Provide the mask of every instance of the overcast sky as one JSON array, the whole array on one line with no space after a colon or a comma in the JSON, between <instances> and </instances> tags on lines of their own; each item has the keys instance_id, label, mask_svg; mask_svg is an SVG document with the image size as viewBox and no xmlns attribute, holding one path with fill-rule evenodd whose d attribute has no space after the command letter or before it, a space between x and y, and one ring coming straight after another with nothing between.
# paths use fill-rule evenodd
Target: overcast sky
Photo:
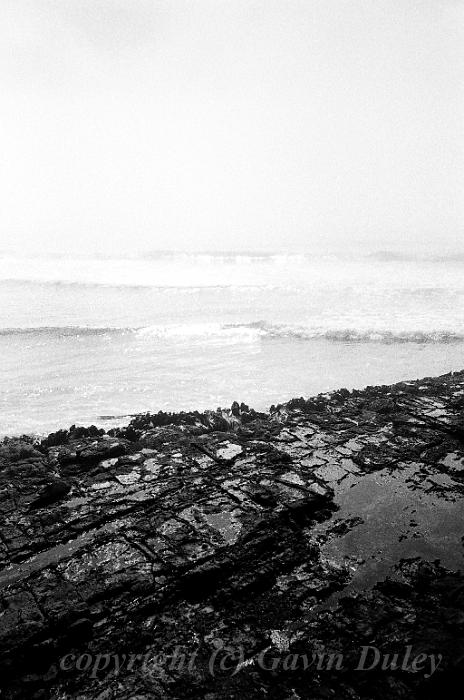
<instances>
[{"instance_id":1,"label":"overcast sky","mask_svg":"<svg viewBox=\"0 0 464 700\"><path fill-rule=\"evenodd\" d=\"M227 249L311 249L316 245L337 246L363 243L382 248L404 244L464 248L464 1L448 0L0 0L0 249L15 247L34 250Z\"/></svg>"}]
</instances>

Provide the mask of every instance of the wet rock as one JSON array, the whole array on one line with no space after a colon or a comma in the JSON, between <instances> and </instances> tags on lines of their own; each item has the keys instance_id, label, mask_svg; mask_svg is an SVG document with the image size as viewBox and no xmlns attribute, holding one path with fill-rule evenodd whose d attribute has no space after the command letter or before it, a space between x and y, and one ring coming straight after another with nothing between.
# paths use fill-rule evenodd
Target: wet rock
<instances>
[{"instance_id":1,"label":"wet rock","mask_svg":"<svg viewBox=\"0 0 464 700\"><path fill-rule=\"evenodd\" d=\"M43 508L53 504L61 500L67 496L71 489L71 485L67 482L61 479L55 479L41 490L37 497L30 503L29 508L31 510L39 508Z\"/></svg>"},{"instance_id":2,"label":"wet rock","mask_svg":"<svg viewBox=\"0 0 464 700\"><path fill-rule=\"evenodd\" d=\"M0 446L0 655L5 699L29 697L101 699L230 697L311 698L333 697L359 699L426 697L457 673L463 650L463 571L421 559L399 557L407 545L432 552L436 533L427 540L420 503L432 503L441 516L442 532L464 497L464 447L457 432L464 389L464 372L414 382L296 399L263 414L235 401L230 408L204 412L139 414L124 428L74 427L54 433L40 442L27 438L5 440ZM443 663L431 679L408 670L371 673L355 671L362 644L374 645L383 653L401 653L410 644L413 653L442 653ZM263 652L275 655L341 653L345 662L342 670L324 667L263 669L256 659ZM133 654L133 668L122 668L116 678L109 668L95 674L59 666L66 654L83 655ZM143 668L139 659L176 649L196 655L192 667ZM219 644L242 653L244 663L239 672L211 673L209 662ZM443 535L444 547L460 528L452 526ZM388 528L375 517L384 508L388 515ZM350 512L345 503L358 503L358 512ZM374 571L376 576L359 578L363 570ZM379 539L372 554L372 532ZM336 557L351 542L342 561Z\"/></svg>"},{"instance_id":3,"label":"wet rock","mask_svg":"<svg viewBox=\"0 0 464 700\"><path fill-rule=\"evenodd\" d=\"M78 452L79 462L85 465L94 464L102 460L120 456L125 454L126 450L126 446L124 443L117 441L108 441L100 440L85 447Z\"/></svg>"},{"instance_id":4,"label":"wet rock","mask_svg":"<svg viewBox=\"0 0 464 700\"><path fill-rule=\"evenodd\" d=\"M25 462L26 460L36 462L34 461L43 459L43 455L27 438L17 439L10 439L6 438L0 445L0 465L4 464L6 465L21 461Z\"/></svg>"}]
</instances>

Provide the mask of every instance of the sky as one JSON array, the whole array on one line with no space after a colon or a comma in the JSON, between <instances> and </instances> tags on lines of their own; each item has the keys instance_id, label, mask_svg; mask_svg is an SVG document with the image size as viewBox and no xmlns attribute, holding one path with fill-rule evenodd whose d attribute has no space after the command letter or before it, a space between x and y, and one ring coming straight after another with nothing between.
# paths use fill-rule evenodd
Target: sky
<instances>
[{"instance_id":1,"label":"sky","mask_svg":"<svg viewBox=\"0 0 464 700\"><path fill-rule=\"evenodd\" d=\"M117 252L165 249L186 250L306 250L339 247L464 249L464 3L460 0L0 0L0 250L79 252Z\"/></svg>"}]
</instances>

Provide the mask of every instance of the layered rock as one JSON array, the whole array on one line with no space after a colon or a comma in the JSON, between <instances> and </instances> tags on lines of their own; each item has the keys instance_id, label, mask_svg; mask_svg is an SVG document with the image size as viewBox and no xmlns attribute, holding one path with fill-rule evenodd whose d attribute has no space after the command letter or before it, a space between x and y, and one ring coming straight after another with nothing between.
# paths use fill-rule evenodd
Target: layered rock
<instances>
[{"instance_id":1,"label":"layered rock","mask_svg":"<svg viewBox=\"0 0 464 700\"><path fill-rule=\"evenodd\" d=\"M136 416L125 429L70 428L38 442L28 438L6 440L0 447L0 657L6 698L247 698L350 698L423 697L458 673L464 649L462 526L464 483L464 372L443 377L349 392L345 390L271 407L270 414L259 414L237 402L227 411ZM362 648L368 645L383 653L441 655L440 666L431 674L410 667L356 670ZM343 667L327 668L323 654L339 654Z\"/></svg>"}]
</instances>

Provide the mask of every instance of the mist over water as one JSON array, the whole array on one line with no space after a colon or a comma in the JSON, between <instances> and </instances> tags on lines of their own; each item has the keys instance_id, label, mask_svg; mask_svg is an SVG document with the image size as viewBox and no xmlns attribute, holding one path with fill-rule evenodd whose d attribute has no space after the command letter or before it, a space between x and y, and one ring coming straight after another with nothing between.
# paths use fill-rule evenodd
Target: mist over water
<instances>
[{"instance_id":1,"label":"mist over water","mask_svg":"<svg viewBox=\"0 0 464 700\"><path fill-rule=\"evenodd\" d=\"M127 257L74 258L63 256L21 257L8 255L0 258L0 340L2 383L0 402L0 433L45 432L73 422L111 425L127 421L127 414L145 411L215 408L239 399L261 410L297 395L308 395L345 386L349 388L415 378L462 368L464 344L464 261L461 256L424 255L372 252L323 255L227 253L212 254L164 253Z\"/></svg>"},{"instance_id":2,"label":"mist over water","mask_svg":"<svg viewBox=\"0 0 464 700\"><path fill-rule=\"evenodd\" d=\"M290 397L340 387L387 382L461 368L464 332L463 181L464 4L445 0L308 1L256 0L169 2L107 0L3 0L0 4L1 151L0 264L0 432L44 431L74 422L102 422L102 417L149 410L217 407L237 399L261 409Z\"/></svg>"}]
</instances>

